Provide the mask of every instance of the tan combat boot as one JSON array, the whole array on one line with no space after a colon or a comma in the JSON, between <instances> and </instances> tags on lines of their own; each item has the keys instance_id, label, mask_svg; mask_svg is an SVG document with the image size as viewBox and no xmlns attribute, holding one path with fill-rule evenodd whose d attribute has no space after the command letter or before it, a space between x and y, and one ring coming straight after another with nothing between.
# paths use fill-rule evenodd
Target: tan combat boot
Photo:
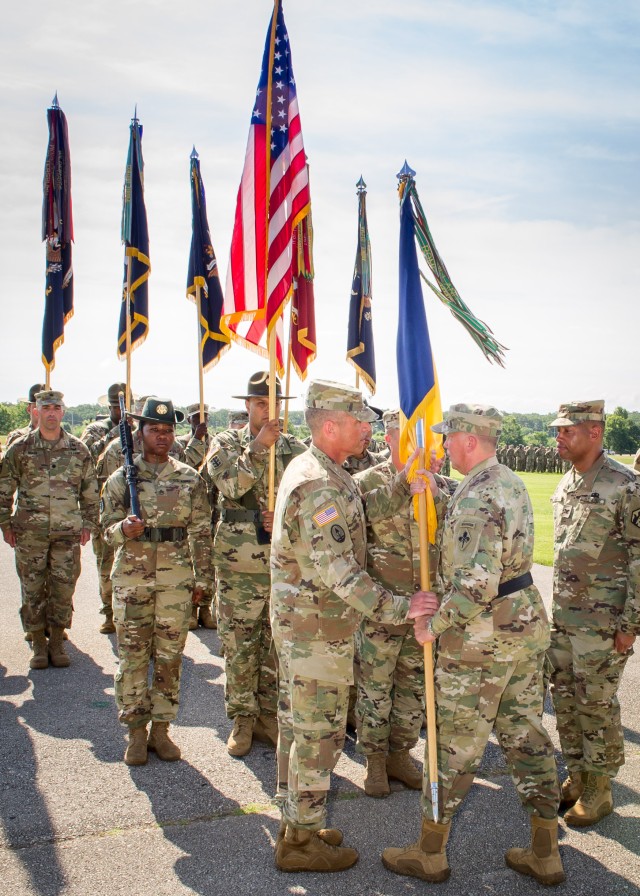
<instances>
[{"instance_id":1,"label":"tan combat boot","mask_svg":"<svg viewBox=\"0 0 640 896\"><path fill-rule=\"evenodd\" d=\"M536 816L531 816L531 845L527 848L511 848L505 855L506 864L515 871L532 877L539 883L543 885L556 885L566 880L558 847L558 818L546 819Z\"/></svg>"},{"instance_id":2,"label":"tan combat boot","mask_svg":"<svg viewBox=\"0 0 640 896\"><path fill-rule=\"evenodd\" d=\"M30 669L43 669L47 668L49 664L47 639L44 630L39 630L31 633L32 650L33 652L29 664Z\"/></svg>"},{"instance_id":3,"label":"tan combat boot","mask_svg":"<svg viewBox=\"0 0 640 896\"><path fill-rule=\"evenodd\" d=\"M188 630L191 631L198 629L198 609L197 605L193 605L192 608L191 615L189 621Z\"/></svg>"},{"instance_id":4,"label":"tan combat boot","mask_svg":"<svg viewBox=\"0 0 640 896\"><path fill-rule=\"evenodd\" d=\"M332 846L340 846L343 841L343 835L340 830L331 828L324 828L315 832L320 839ZM285 821L281 820L280 825L275 844L276 848L284 836L286 831L287 826Z\"/></svg>"},{"instance_id":5,"label":"tan combat boot","mask_svg":"<svg viewBox=\"0 0 640 896\"><path fill-rule=\"evenodd\" d=\"M567 824L573 827L586 827L594 824L612 812L613 808L610 779L608 775L597 774L592 772L583 773L584 790L574 806L565 813L564 819Z\"/></svg>"},{"instance_id":6,"label":"tan combat boot","mask_svg":"<svg viewBox=\"0 0 640 896\"><path fill-rule=\"evenodd\" d=\"M65 653L63 641L64 628L60 626L51 626L51 633L48 645L48 649L50 661L53 666L61 668L70 666L70 657Z\"/></svg>"},{"instance_id":7,"label":"tan combat boot","mask_svg":"<svg viewBox=\"0 0 640 896\"><path fill-rule=\"evenodd\" d=\"M139 766L147 763L147 728L145 724L140 726L129 727L129 742L124 755L124 762L129 766Z\"/></svg>"},{"instance_id":8,"label":"tan combat boot","mask_svg":"<svg viewBox=\"0 0 640 896\"><path fill-rule=\"evenodd\" d=\"M582 773L570 774L564 781L561 786L561 798L559 806L560 810L565 810L573 806L578 800L582 794L584 788L583 777Z\"/></svg>"},{"instance_id":9,"label":"tan combat boot","mask_svg":"<svg viewBox=\"0 0 640 896\"><path fill-rule=\"evenodd\" d=\"M275 851L275 862L278 869L285 872L336 872L345 870L353 866L358 860L359 856L356 850L349 848L330 845L315 832L293 828L289 824L283 836L277 844Z\"/></svg>"},{"instance_id":10,"label":"tan combat boot","mask_svg":"<svg viewBox=\"0 0 640 896\"><path fill-rule=\"evenodd\" d=\"M245 716L239 715L234 720L234 726L227 742L227 748L228 752L231 756L240 757L248 754L251 748L254 720L253 716Z\"/></svg>"},{"instance_id":11,"label":"tan combat boot","mask_svg":"<svg viewBox=\"0 0 640 896\"><path fill-rule=\"evenodd\" d=\"M386 770L388 779L403 782L409 789L421 790L423 778L421 770L415 765L408 750L389 752L386 761Z\"/></svg>"},{"instance_id":12,"label":"tan combat boot","mask_svg":"<svg viewBox=\"0 0 640 896\"><path fill-rule=\"evenodd\" d=\"M368 754L366 757L366 773L364 781L364 789L366 794L372 797L379 798L385 797L390 794L390 790L388 780L386 766L386 754L381 752Z\"/></svg>"},{"instance_id":13,"label":"tan combat boot","mask_svg":"<svg viewBox=\"0 0 640 896\"><path fill-rule=\"evenodd\" d=\"M116 629L113 620L113 611L109 606L105 611L105 619L98 631L103 634L110 634L115 633Z\"/></svg>"},{"instance_id":14,"label":"tan combat boot","mask_svg":"<svg viewBox=\"0 0 640 896\"><path fill-rule=\"evenodd\" d=\"M278 736L278 726L277 719L274 715L268 714L262 714L255 722L253 730L253 737L257 740L275 747L277 746Z\"/></svg>"},{"instance_id":15,"label":"tan combat boot","mask_svg":"<svg viewBox=\"0 0 640 896\"><path fill-rule=\"evenodd\" d=\"M387 869L395 873L415 877L433 883L443 882L449 878L450 874L446 853L446 845L449 835L450 823L437 823L423 818L420 838L418 842L406 848L386 848L382 855L382 862Z\"/></svg>"},{"instance_id":16,"label":"tan combat boot","mask_svg":"<svg viewBox=\"0 0 640 896\"><path fill-rule=\"evenodd\" d=\"M147 745L147 749L155 752L160 760L165 761L178 761L181 757L181 753L180 749L170 738L168 734L169 722L152 721L151 731L149 737Z\"/></svg>"},{"instance_id":17,"label":"tan combat boot","mask_svg":"<svg viewBox=\"0 0 640 896\"><path fill-rule=\"evenodd\" d=\"M199 607L198 616L199 625L207 629L213 630L217 629L217 623L210 606Z\"/></svg>"}]
</instances>

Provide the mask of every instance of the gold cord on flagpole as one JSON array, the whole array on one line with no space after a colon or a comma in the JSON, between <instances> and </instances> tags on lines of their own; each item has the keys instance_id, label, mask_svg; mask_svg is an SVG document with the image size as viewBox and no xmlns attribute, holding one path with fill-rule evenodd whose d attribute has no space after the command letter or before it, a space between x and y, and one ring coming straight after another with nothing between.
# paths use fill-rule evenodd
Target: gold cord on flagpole
<instances>
[{"instance_id":1,"label":"gold cord on flagpole","mask_svg":"<svg viewBox=\"0 0 640 896\"><path fill-rule=\"evenodd\" d=\"M269 332L268 349L269 347L269 419L273 420L277 417L276 410L276 345L277 339L275 325ZM271 513L275 507L276 442L270 448L268 491L268 509Z\"/></svg>"}]
</instances>

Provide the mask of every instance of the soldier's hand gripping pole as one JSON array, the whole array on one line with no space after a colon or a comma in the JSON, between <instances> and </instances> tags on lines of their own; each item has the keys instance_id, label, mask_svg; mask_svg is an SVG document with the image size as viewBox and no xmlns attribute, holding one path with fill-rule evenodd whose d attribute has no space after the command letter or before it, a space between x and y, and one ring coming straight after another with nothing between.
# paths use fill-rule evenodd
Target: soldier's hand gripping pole
<instances>
[{"instance_id":1,"label":"soldier's hand gripping pole","mask_svg":"<svg viewBox=\"0 0 640 896\"><path fill-rule=\"evenodd\" d=\"M127 418L127 414L123 392L119 392L119 403L121 415L119 426L119 431L122 451L125 476L130 496L130 503L132 514L141 520L141 512L136 483L136 472L134 461L132 430Z\"/></svg>"}]
</instances>

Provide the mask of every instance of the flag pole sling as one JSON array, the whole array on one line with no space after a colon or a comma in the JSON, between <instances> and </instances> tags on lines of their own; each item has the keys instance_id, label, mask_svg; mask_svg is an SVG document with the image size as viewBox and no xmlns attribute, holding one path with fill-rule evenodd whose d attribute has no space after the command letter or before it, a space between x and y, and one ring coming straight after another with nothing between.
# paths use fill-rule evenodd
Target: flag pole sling
<instances>
[{"instance_id":1,"label":"flag pole sling","mask_svg":"<svg viewBox=\"0 0 640 896\"><path fill-rule=\"evenodd\" d=\"M433 642L428 642L423 645L424 663L426 715L427 727L427 748L428 768L433 818L437 824L439 816L437 735L433 652ZM420 569L420 586L422 591L431 591L431 585L426 497L424 492L418 495L418 510ZM416 429L416 433L419 449L419 467L425 469L424 428L424 420L419 420Z\"/></svg>"},{"instance_id":2,"label":"flag pole sling","mask_svg":"<svg viewBox=\"0 0 640 896\"><path fill-rule=\"evenodd\" d=\"M201 330L200 326L201 314L201 285L196 281L196 298L197 320L197 332L198 340L197 344L198 350L199 387L199 404L200 424L204 419L204 382L203 359L201 340Z\"/></svg>"}]
</instances>

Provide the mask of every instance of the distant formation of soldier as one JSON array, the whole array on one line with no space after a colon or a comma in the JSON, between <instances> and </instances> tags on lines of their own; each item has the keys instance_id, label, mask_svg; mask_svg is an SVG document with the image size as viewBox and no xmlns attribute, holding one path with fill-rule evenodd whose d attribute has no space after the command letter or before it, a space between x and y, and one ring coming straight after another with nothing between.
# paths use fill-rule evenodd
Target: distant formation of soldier
<instances>
[{"instance_id":1,"label":"distant formation of soldier","mask_svg":"<svg viewBox=\"0 0 640 896\"><path fill-rule=\"evenodd\" d=\"M497 448L496 455L499 462L515 472L560 473L566 473L570 467L570 462L561 458L556 447L546 446L504 444L500 443Z\"/></svg>"}]
</instances>

